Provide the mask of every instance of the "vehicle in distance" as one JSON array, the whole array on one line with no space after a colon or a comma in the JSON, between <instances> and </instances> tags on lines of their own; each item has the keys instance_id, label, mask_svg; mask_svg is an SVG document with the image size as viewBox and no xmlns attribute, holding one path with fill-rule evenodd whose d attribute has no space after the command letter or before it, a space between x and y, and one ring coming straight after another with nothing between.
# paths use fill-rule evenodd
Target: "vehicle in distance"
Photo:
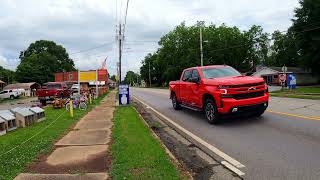
<instances>
[{"instance_id":1,"label":"vehicle in distance","mask_svg":"<svg viewBox=\"0 0 320 180\"><path fill-rule=\"evenodd\" d=\"M66 83L60 82L50 82L43 84L43 86L39 89L37 91L37 95L40 102L44 105L46 105L46 103L49 99L51 101L57 98L62 97L60 98L69 97L71 93L70 87L69 89Z\"/></svg>"},{"instance_id":2,"label":"vehicle in distance","mask_svg":"<svg viewBox=\"0 0 320 180\"><path fill-rule=\"evenodd\" d=\"M177 110L183 107L199 111L203 111L208 122L214 124L219 122L221 115L238 113L243 112L252 112L254 115L259 116L263 114L268 105L269 96L268 87L263 78L258 77L244 76L232 67L224 65L214 65L210 66L196 67L185 69L182 74L180 80L176 81L172 81L169 83L170 89L170 97L172 101L173 108Z\"/></svg>"},{"instance_id":3,"label":"vehicle in distance","mask_svg":"<svg viewBox=\"0 0 320 180\"><path fill-rule=\"evenodd\" d=\"M4 90L0 92L0 99L11 99L18 98L19 96L19 95L16 91L9 89L11 90Z\"/></svg>"}]
</instances>

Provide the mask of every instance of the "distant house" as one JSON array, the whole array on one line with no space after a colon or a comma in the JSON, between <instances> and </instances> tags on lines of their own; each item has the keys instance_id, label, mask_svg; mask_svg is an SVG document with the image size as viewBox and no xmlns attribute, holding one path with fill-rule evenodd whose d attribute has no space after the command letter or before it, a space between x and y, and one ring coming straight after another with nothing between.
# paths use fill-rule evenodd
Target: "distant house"
<instances>
[{"instance_id":1,"label":"distant house","mask_svg":"<svg viewBox=\"0 0 320 180\"><path fill-rule=\"evenodd\" d=\"M318 84L320 80L319 77L316 76L312 74L310 70L306 70L301 68L295 67L287 67L286 75L291 74L292 74L296 77L297 83L297 85L311 85ZM283 74L285 72L282 72L282 67L271 67L261 66L257 66L256 71L251 75L254 76L263 77L267 83L267 84L280 85L279 76L279 74Z\"/></svg>"},{"instance_id":2,"label":"distant house","mask_svg":"<svg viewBox=\"0 0 320 180\"><path fill-rule=\"evenodd\" d=\"M39 84L35 82L32 82L28 83L20 83L10 84L4 87L4 90L13 89L21 89L25 90L25 94L23 95L28 96L35 96L35 90L39 88L40 88L40 84Z\"/></svg>"}]
</instances>

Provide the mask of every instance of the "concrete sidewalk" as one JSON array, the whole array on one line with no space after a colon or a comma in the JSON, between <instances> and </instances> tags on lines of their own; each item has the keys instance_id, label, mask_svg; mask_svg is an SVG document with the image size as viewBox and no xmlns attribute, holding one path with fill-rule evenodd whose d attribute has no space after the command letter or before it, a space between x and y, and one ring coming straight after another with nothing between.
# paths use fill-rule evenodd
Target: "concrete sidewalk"
<instances>
[{"instance_id":1,"label":"concrete sidewalk","mask_svg":"<svg viewBox=\"0 0 320 180\"><path fill-rule=\"evenodd\" d=\"M268 110L275 112L279 112L284 113L297 115L320 119L320 100L314 100L302 99L294 98L274 97L270 97L270 100Z\"/></svg>"},{"instance_id":2,"label":"concrete sidewalk","mask_svg":"<svg viewBox=\"0 0 320 180\"><path fill-rule=\"evenodd\" d=\"M108 155L109 143L111 139L111 133L113 114L116 103L116 92L112 91L101 101L101 105L97 106L79 121L71 131L57 142L55 144L55 149L49 156L41 158L40 157L38 162L33 164L28 167L28 173L23 173L18 175L14 180L38 180L47 179L51 180L70 179L104 180L108 178L107 172L111 164L110 156Z\"/></svg>"}]
</instances>

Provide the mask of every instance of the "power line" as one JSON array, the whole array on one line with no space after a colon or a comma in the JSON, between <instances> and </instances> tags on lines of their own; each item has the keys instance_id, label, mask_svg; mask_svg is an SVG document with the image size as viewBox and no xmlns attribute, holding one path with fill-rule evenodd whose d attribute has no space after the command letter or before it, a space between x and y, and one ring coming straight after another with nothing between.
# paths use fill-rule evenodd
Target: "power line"
<instances>
[{"instance_id":1,"label":"power line","mask_svg":"<svg viewBox=\"0 0 320 180\"><path fill-rule=\"evenodd\" d=\"M81 53L90 51L101 48L103 47L111 44L115 42L113 41L114 42L105 43L101 45L86 49L71 53L68 55L72 55Z\"/></svg>"}]
</instances>

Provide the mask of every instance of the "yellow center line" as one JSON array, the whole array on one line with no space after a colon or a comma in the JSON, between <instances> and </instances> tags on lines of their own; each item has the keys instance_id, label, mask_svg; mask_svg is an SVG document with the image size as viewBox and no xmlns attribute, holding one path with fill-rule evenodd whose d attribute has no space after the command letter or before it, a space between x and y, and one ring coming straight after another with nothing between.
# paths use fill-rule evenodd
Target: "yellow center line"
<instances>
[{"instance_id":1,"label":"yellow center line","mask_svg":"<svg viewBox=\"0 0 320 180\"><path fill-rule=\"evenodd\" d=\"M320 118L318 117L313 117L300 115L287 113L282 112L278 112L269 110L266 110L266 111L271 113L283 115L288 116L296 117L306 119L312 120L316 120L320 121Z\"/></svg>"}]
</instances>

